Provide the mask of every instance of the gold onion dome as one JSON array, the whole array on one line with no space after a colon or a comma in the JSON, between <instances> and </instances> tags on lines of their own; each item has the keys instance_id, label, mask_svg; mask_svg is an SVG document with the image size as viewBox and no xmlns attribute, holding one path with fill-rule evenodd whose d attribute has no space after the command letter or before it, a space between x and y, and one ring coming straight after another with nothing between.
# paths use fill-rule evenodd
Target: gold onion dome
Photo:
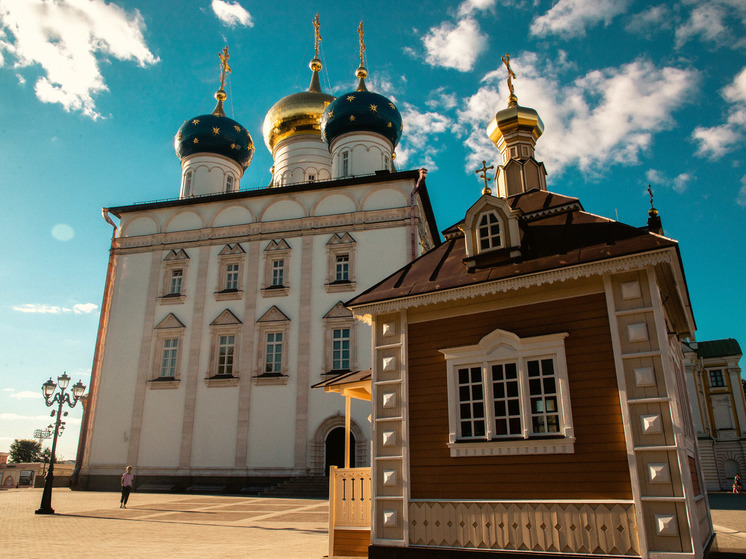
<instances>
[{"instance_id":1,"label":"gold onion dome","mask_svg":"<svg viewBox=\"0 0 746 559\"><path fill-rule=\"evenodd\" d=\"M530 132L535 140L541 136L544 130L544 124L537 112L534 109L520 106L515 102L510 104L507 108L497 112L495 117L488 126L487 132L491 140L496 144L504 136L509 133L517 131Z\"/></svg>"},{"instance_id":2,"label":"gold onion dome","mask_svg":"<svg viewBox=\"0 0 746 559\"><path fill-rule=\"evenodd\" d=\"M263 125L263 136L266 145L271 152L278 142L284 139L303 134L315 134L320 136L320 129L321 117L326 107L336 98L332 95L323 93L320 86L319 73L323 65L317 56L309 62L312 73L311 82L307 91L292 94L283 98L273 105L265 117Z\"/></svg>"}]
</instances>

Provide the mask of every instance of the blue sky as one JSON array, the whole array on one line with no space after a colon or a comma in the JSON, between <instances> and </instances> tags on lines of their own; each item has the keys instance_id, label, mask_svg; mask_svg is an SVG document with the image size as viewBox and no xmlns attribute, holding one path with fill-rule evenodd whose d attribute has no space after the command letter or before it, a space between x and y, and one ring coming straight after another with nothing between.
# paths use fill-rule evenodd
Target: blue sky
<instances>
[{"instance_id":1,"label":"blue sky","mask_svg":"<svg viewBox=\"0 0 746 559\"><path fill-rule=\"evenodd\" d=\"M580 198L587 211L641 226L647 222L647 184L652 184L666 234L679 240L700 340L734 337L746 345L743 286L746 225L746 3L740 0L642 2L630 0L487 0L399 2L281 2L194 0L188 2L141 0L0 0L0 186L4 200L0 213L0 451L51 421L39 390L44 381L65 371L88 385L112 229L101 217L101 207L178 197L181 166L173 151L173 136L185 119L212 111L218 80L219 52L228 42L231 56L226 113L251 131L257 150L241 186L252 189L269 184L272 160L260 133L265 113L281 97L308 88L313 52L313 15L320 12L323 89L337 95L354 88L358 56L357 24L364 19L369 88L392 98L402 113L405 127L396 162L399 169L429 168L428 185L440 230L459 220L480 194L481 184L474 172L484 158L491 165L500 157L484 131L496 111L505 107L508 93L500 55L510 52L519 104L537 109L546 126L537 146L537 158L545 162L551 191ZM80 406L73 410L58 449L63 458L74 458L81 415Z\"/></svg>"}]
</instances>

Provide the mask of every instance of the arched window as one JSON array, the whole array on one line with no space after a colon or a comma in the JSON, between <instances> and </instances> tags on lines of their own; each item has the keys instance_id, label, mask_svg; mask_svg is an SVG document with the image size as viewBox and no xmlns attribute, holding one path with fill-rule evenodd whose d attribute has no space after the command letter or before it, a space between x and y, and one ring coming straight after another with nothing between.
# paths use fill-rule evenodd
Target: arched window
<instances>
[{"instance_id":1,"label":"arched window","mask_svg":"<svg viewBox=\"0 0 746 559\"><path fill-rule=\"evenodd\" d=\"M227 175L226 178L226 186L225 191L228 192L233 192L234 188L234 177L231 175Z\"/></svg>"},{"instance_id":2,"label":"arched window","mask_svg":"<svg viewBox=\"0 0 746 559\"><path fill-rule=\"evenodd\" d=\"M488 212L481 216L477 230L477 234L479 243L479 252L482 252L501 247L502 243L500 221L495 212Z\"/></svg>"},{"instance_id":3,"label":"arched window","mask_svg":"<svg viewBox=\"0 0 746 559\"><path fill-rule=\"evenodd\" d=\"M341 155L341 176L346 177L350 175L349 155L349 151L343 151Z\"/></svg>"}]
</instances>

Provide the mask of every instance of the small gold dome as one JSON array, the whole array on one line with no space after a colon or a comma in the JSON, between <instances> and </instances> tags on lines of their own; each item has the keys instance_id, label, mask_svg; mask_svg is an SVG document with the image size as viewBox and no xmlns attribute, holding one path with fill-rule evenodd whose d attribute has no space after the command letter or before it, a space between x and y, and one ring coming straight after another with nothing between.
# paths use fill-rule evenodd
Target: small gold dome
<instances>
[{"instance_id":1,"label":"small gold dome","mask_svg":"<svg viewBox=\"0 0 746 559\"><path fill-rule=\"evenodd\" d=\"M530 132L535 140L539 138L543 132L544 128L544 124L538 114L534 109L520 106L516 103L498 112L495 117L488 126L487 132L490 138L496 145L500 138L507 133L520 130Z\"/></svg>"},{"instance_id":2,"label":"small gold dome","mask_svg":"<svg viewBox=\"0 0 746 559\"><path fill-rule=\"evenodd\" d=\"M334 95L326 94L320 91L309 91L289 95L280 100L271 108L264 119L263 132L265 143L271 152L277 143L286 138L301 134L316 134L320 136L320 129L321 117L327 105L335 99Z\"/></svg>"}]
</instances>

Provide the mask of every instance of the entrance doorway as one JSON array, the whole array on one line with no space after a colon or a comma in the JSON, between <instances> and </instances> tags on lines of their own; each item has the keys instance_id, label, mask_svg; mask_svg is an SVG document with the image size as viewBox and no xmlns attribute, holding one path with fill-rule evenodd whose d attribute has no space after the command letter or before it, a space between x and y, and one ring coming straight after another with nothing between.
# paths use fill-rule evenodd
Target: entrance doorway
<instances>
[{"instance_id":1,"label":"entrance doorway","mask_svg":"<svg viewBox=\"0 0 746 559\"><path fill-rule=\"evenodd\" d=\"M336 466L344 469L345 430L343 427L337 427L328 434L325 441L325 475L328 476L330 466ZM355 439L351 432L350 437L350 467L355 468Z\"/></svg>"}]
</instances>

